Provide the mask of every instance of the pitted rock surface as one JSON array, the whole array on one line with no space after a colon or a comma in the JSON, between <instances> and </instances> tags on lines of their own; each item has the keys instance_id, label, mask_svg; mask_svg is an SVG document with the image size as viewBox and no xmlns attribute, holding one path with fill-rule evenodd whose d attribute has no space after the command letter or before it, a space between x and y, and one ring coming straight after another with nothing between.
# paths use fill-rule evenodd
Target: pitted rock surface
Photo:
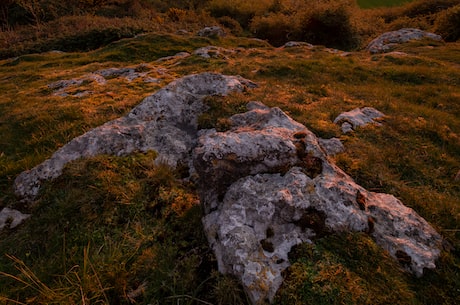
<instances>
[{"instance_id":1,"label":"pitted rock surface","mask_svg":"<svg viewBox=\"0 0 460 305\"><path fill-rule=\"evenodd\" d=\"M30 170L22 173L16 178L14 185L16 194L26 201L33 200L37 195L44 180L52 179L58 177L67 163L80 158L104 154L121 156L137 151L156 150L159 154L159 160L175 166L179 161L187 164L190 159L190 153L196 142L198 116L206 110L206 106L202 102L203 97L211 95L225 95L233 91L241 91L247 86L256 86L251 82L240 77L209 73L204 73L195 75L190 75L174 81L156 93L146 98L126 116L109 122L86 133L74 139L53 154L51 158Z\"/></svg>"},{"instance_id":2,"label":"pitted rock surface","mask_svg":"<svg viewBox=\"0 0 460 305\"><path fill-rule=\"evenodd\" d=\"M442 41L442 37L436 34L423 31L419 29L411 28L405 28L398 30L385 33L371 41L368 45L366 49L372 54L390 52L396 45L407 42L413 40L430 39L436 41Z\"/></svg>"},{"instance_id":3,"label":"pitted rock surface","mask_svg":"<svg viewBox=\"0 0 460 305\"><path fill-rule=\"evenodd\" d=\"M404 267L418 276L422 276L424 268L435 268L435 260L440 256L441 237L429 224L414 211L406 207L395 196L370 192L358 185L332 162L318 143L318 138L304 126L294 121L278 108L269 108L257 103L251 103L248 112L231 117L232 127L229 131L219 132L212 130L202 131L193 155L195 168L201 179L201 193L205 214L203 222L208 239L215 252L220 272L233 274L240 279L253 303L260 304L272 300L283 280L281 272L289 266L288 254L293 246L305 242L310 243L327 234L347 231L366 232L396 259L405 258Z\"/></svg>"}]
</instances>

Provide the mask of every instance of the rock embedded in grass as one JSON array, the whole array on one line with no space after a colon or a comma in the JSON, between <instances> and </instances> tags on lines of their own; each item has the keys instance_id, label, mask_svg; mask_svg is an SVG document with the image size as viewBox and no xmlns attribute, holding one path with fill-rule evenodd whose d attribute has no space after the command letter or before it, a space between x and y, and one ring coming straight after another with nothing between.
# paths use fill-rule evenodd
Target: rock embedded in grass
<instances>
[{"instance_id":1,"label":"rock embedded in grass","mask_svg":"<svg viewBox=\"0 0 460 305\"><path fill-rule=\"evenodd\" d=\"M354 131L358 127L365 126L369 124L382 125L377 121L385 116L382 112L381 112L371 107L366 107L362 108L357 108L347 112L342 113L334 119L334 123L341 126L342 133L348 133Z\"/></svg>"}]
</instances>

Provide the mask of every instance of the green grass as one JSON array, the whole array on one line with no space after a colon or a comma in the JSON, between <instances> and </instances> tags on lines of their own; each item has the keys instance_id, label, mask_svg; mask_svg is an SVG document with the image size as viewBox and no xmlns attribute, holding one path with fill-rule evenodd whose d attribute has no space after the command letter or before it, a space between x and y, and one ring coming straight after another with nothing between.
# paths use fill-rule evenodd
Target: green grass
<instances>
[{"instance_id":1,"label":"green grass","mask_svg":"<svg viewBox=\"0 0 460 305\"><path fill-rule=\"evenodd\" d=\"M371 55L359 51L347 57L330 54L322 47L307 49L275 49L260 41L232 37L212 39L156 33L119 41L87 53L38 54L0 61L0 206L16 206L35 215L18 229L0 231L0 302L34 304L129 304L134 300L139 304L248 304L247 299L235 279L219 275L214 257L201 230L201 212L194 183L180 180L181 172L154 164L155 152L121 157L101 156L71 163L60 178L48 183L36 202L26 207L19 205L11 190L14 178L21 172L38 164L71 139L100 124L125 114L145 97L177 77L207 71L241 75L258 83L260 87L223 98L213 97L207 100L211 110L199 119L202 127L228 128L228 115L243 111L245 103L255 100L281 108L321 137L340 137L347 150L334 160L360 184L372 191L392 193L424 217L443 235L454 250L443 252L437 269L417 280L400 269L393 259L363 234L331 235L317 241L316 245L303 245L291 253L292 267L286 271L286 281L276 297L277 304L456 304L460 289L460 181L453 178L460 169L460 73L458 69L460 43L451 43L430 45L425 42L410 43L398 48L409 56ZM82 88L92 90L95 94L82 98L53 96L46 85L57 80L77 77L102 68L132 66L141 62L148 62L165 73L156 75L161 79L159 85L112 79L104 86L86 82ZM331 122L341 112L364 106L373 106L387 115L381 127L365 127L350 135L341 135L340 128ZM227 60L191 57L177 62L155 63L156 59L182 51L190 51L209 44L241 49Z\"/></svg>"}]
</instances>

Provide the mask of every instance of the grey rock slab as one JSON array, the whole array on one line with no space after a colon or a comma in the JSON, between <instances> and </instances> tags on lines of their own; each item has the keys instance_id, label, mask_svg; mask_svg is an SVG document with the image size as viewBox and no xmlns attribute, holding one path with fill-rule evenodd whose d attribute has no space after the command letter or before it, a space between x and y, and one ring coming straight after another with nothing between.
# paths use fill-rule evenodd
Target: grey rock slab
<instances>
[{"instance_id":1,"label":"grey rock slab","mask_svg":"<svg viewBox=\"0 0 460 305\"><path fill-rule=\"evenodd\" d=\"M191 149L195 146L197 134L197 118L207 109L201 100L205 97L211 95L225 95L234 91L242 91L248 86L256 86L252 82L236 76L228 76L212 73L201 73L203 74L190 75L176 80L145 99L127 115L99 126L74 139L54 153L50 158L32 169L21 173L15 180L14 187L16 194L25 201L31 201L38 195L42 182L59 176L67 163L82 158L105 154L121 156L137 151L156 150L159 154L158 160L175 166L178 162L189 162Z\"/></svg>"}]
</instances>

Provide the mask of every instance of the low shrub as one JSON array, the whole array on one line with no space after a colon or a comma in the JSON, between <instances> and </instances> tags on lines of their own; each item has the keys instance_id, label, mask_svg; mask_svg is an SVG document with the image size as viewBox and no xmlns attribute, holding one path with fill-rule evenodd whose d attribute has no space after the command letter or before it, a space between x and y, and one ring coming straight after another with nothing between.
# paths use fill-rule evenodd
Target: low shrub
<instances>
[{"instance_id":1,"label":"low shrub","mask_svg":"<svg viewBox=\"0 0 460 305\"><path fill-rule=\"evenodd\" d=\"M449 42L456 41L460 39L460 4L451 8L440 13L435 23L435 31L442 36L444 40Z\"/></svg>"},{"instance_id":2,"label":"low shrub","mask_svg":"<svg viewBox=\"0 0 460 305\"><path fill-rule=\"evenodd\" d=\"M232 18L227 16L223 16L223 17L218 18L218 23L223 26L230 30L231 33L236 36L240 36L243 32L243 29L239 23L239 22Z\"/></svg>"},{"instance_id":3,"label":"low shrub","mask_svg":"<svg viewBox=\"0 0 460 305\"><path fill-rule=\"evenodd\" d=\"M272 0L249 1L243 0L225 1L227 0L211 0L207 7L211 15L212 16L217 18L227 16L239 22L240 25L244 28L248 28L251 21L255 16L259 16L269 11L272 4Z\"/></svg>"},{"instance_id":4,"label":"low shrub","mask_svg":"<svg viewBox=\"0 0 460 305\"><path fill-rule=\"evenodd\" d=\"M253 19L250 26L251 31L255 34L258 38L267 40L271 44L275 46L280 46L290 40L301 40L300 31L300 25L296 19L291 16L281 13L273 13L267 16L258 16Z\"/></svg>"},{"instance_id":5,"label":"low shrub","mask_svg":"<svg viewBox=\"0 0 460 305\"><path fill-rule=\"evenodd\" d=\"M176 8L170 8L166 13L167 16L171 21L176 22L182 21L186 17L187 13L185 10Z\"/></svg>"},{"instance_id":6,"label":"low shrub","mask_svg":"<svg viewBox=\"0 0 460 305\"><path fill-rule=\"evenodd\" d=\"M356 48L359 44L359 40L356 29L352 21L352 9L354 4L351 1L345 0L339 1L327 1L316 3L313 6L311 12L305 15L303 19L301 28L303 41L304 40L314 44L319 44L346 50Z\"/></svg>"}]
</instances>

